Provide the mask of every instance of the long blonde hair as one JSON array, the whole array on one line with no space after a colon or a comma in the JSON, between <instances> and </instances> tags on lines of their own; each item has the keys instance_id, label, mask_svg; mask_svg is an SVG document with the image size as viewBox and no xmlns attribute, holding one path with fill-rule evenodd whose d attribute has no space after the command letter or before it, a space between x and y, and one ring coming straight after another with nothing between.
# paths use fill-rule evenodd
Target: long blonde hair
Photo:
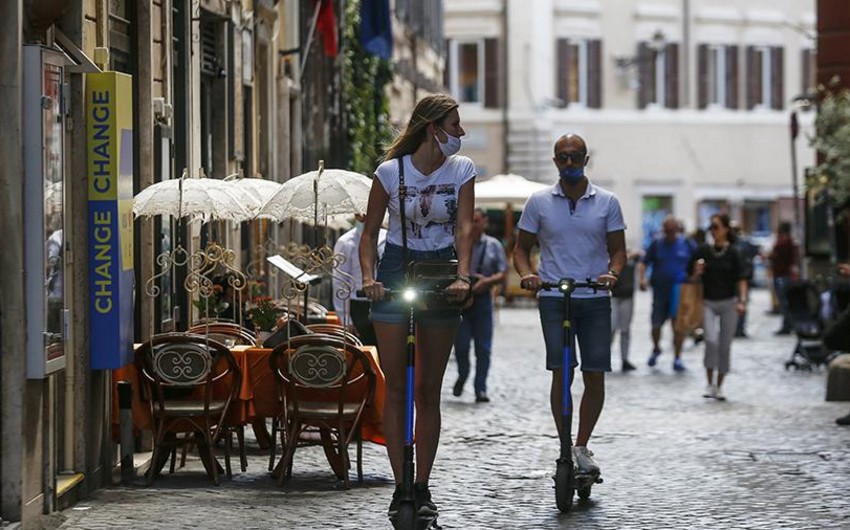
<instances>
[{"instance_id":1,"label":"long blonde hair","mask_svg":"<svg viewBox=\"0 0 850 530\"><path fill-rule=\"evenodd\" d=\"M411 154L425 141L425 129L429 123L441 123L451 111L458 107L458 103L450 96L446 94L435 94L424 97L418 102L406 127L386 149L384 159L388 160Z\"/></svg>"}]
</instances>

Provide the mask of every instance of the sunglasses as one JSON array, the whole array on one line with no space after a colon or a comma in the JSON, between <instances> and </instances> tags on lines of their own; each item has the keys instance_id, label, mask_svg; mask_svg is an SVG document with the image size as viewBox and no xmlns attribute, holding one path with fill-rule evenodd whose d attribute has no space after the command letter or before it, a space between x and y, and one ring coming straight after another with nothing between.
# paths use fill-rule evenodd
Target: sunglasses
<instances>
[{"instance_id":1,"label":"sunglasses","mask_svg":"<svg viewBox=\"0 0 850 530\"><path fill-rule=\"evenodd\" d=\"M586 152L576 151L571 152L562 152L555 155L556 160L563 163L564 162L571 161L576 164L583 162L586 156Z\"/></svg>"}]
</instances>

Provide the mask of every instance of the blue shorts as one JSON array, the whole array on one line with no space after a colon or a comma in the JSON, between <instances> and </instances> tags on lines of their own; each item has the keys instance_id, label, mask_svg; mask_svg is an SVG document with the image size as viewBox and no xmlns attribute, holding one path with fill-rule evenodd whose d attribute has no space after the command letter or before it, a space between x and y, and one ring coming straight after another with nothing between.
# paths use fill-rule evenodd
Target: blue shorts
<instances>
[{"instance_id":1,"label":"blue shorts","mask_svg":"<svg viewBox=\"0 0 850 530\"><path fill-rule=\"evenodd\" d=\"M652 327L657 328L662 327L666 320L675 318L674 292L675 288L674 284L669 286L653 286L653 300L651 320Z\"/></svg>"},{"instance_id":2,"label":"blue shorts","mask_svg":"<svg viewBox=\"0 0 850 530\"><path fill-rule=\"evenodd\" d=\"M402 247L390 243L386 243L378 268L376 280L389 289L402 289L405 285L405 266ZM382 323L400 324L407 323L409 318L409 308L403 301L386 299L371 302L370 318L373 322ZM416 322L422 324L455 326L460 322L461 308L441 308L439 309L417 309L415 313ZM426 251L408 250L408 259L414 260L421 259L456 259L456 254L453 246L433 251Z\"/></svg>"},{"instance_id":3,"label":"blue shorts","mask_svg":"<svg viewBox=\"0 0 850 530\"><path fill-rule=\"evenodd\" d=\"M609 296L595 298L573 298L571 302L571 323L575 331L581 362L581 371L586 372L611 372L611 304ZM551 371L563 367L564 331L563 327L564 313L564 303L562 297L539 297L539 311L547 353L546 368ZM572 366L576 368L579 364L573 351Z\"/></svg>"}]
</instances>

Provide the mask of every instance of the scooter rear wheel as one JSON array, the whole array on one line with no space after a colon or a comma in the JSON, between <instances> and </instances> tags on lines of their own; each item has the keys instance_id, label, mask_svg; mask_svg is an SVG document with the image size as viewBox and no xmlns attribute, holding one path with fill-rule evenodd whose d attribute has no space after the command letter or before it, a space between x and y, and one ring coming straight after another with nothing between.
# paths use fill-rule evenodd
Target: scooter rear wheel
<instances>
[{"instance_id":1,"label":"scooter rear wheel","mask_svg":"<svg viewBox=\"0 0 850 530\"><path fill-rule=\"evenodd\" d=\"M581 488L577 490L578 496L581 500L587 500L591 495L591 486L588 486L584 488Z\"/></svg>"},{"instance_id":2,"label":"scooter rear wheel","mask_svg":"<svg viewBox=\"0 0 850 530\"><path fill-rule=\"evenodd\" d=\"M574 487L574 468L571 462L558 460L555 478L555 483L556 503L559 510L565 513L570 511L573 505Z\"/></svg>"}]
</instances>

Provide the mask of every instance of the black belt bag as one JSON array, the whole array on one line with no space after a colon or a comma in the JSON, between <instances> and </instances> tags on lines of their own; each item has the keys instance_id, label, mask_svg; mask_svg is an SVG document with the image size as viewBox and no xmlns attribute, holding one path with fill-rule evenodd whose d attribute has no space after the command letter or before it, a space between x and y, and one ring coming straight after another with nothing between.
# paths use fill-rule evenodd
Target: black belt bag
<instances>
[{"instance_id":1,"label":"black belt bag","mask_svg":"<svg viewBox=\"0 0 850 530\"><path fill-rule=\"evenodd\" d=\"M417 289L439 291L443 290L457 280L458 263L457 260L451 260L438 259L434 260L417 260L409 261L406 266L406 275L407 283L416 287Z\"/></svg>"}]
</instances>

